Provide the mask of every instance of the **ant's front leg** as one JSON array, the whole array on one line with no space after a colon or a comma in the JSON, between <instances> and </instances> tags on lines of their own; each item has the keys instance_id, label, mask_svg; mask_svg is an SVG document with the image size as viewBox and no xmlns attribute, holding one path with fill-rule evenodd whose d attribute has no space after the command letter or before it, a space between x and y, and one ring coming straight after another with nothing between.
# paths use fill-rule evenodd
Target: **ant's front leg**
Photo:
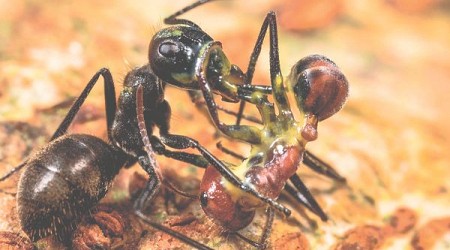
<instances>
[{"instance_id":1,"label":"ant's front leg","mask_svg":"<svg viewBox=\"0 0 450 250\"><path fill-rule=\"evenodd\" d=\"M261 27L260 31L250 58L245 77L245 82L244 86L251 86L254 74L256 64L260 54L262 47L263 41L264 41L268 26L270 21L272 24L275 20L275 14L269 13L266 17ZM241 101L236 121L236 125L239 125L242 117L245 106L246 101ZM278 46L275 48L271 47L274 51L274 52L278 53ZM272 88L270 87L270 95L272 92ZM276 33L276 31L274 32L271 31L271 33Z\"/></svg>"},{"instance_id":2,"label":"ant's front leg","mask_svg":"<svg viewBox=\"0 0 450 250\"><path fill-rule=\"evenodd\" d=\"M93 76L79 96L71 107L67 114L54 133L49 141L50 142L65 134L66 133L74 118L80 109L90 92L97 82L101 75L104 79L105 104L107 121L108 135L111 139L110 130L114 117L116 110L116 106L115 91L113 79L109 69L105 68L102 68ZM20 164L14 168L9 172L5 175L0 178L0 182L4 181L12 175L17 172L25 166L28 160L27 158Z\"/></svg>"},{"instance_id":3,"label":"ant's front leg","mask_svg":"<svg viewBox=\"0 0 450 250\"><path fill-rule=\"evenodd\" d=\"M201 69L198 73L198 78L200 87L202 92L211 118L216 126L221 132L230 137L234 139L244 141L251 144L260 144L262 135L259 128L253 126L243 125L227 125L220 121L216 102L215 102L213 93L209 83L206 77L206 73Z\"/></svg>"},{"instance_id":4,"label":"ant's front leg","mask_svg":"<svg viewBox=\"0 0 450 250\"><path fill-rule=\"evenodd\" d=\"M142 152L138 158L138 161L142 168L148 173L150 178L146 185L146 186L134 204L134 212L140 219L149 225L182 241L189 245L201 250L212 250L207 246L202 244L184 235L162 225L154 222L144 214L145 209L150 205L159 191L164 180L160 168L156 161L154 153L147 131L144 118L143 91L142 85L140 85L137 90L136 95L136 110L139 130L144 147L144 152Z\"/></svg>"}]
</instances>

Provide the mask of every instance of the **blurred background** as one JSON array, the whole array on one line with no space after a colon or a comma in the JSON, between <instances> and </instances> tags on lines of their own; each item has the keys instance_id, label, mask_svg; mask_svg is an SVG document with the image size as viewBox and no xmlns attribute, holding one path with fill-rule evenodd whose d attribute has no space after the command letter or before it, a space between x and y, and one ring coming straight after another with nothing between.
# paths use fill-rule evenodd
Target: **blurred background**
<instances>
[{"instance_id":1,"label":"blurred background","mask_svg":"<svg viewBox=\"0 0 450 250\"><path fill-rule=\"evenodd\" d=\"M207 4L182 16L195 22L216 40L221 41L230 61L245 70L259 30L267 12L273 10L277 13L282 72L287 77L293 64L306 55L322 54L332 59L340 68L350 82L350 96L342 111L319 125L319 139L307 147L333 166L348 180L348 187L335 188L333 183L302 168L304 179L331 218L330 222L323 223L311 214L307 215L319 225L314 229L303 215L294 212L294 219L286 220L277 217L271 238L272 248L288 247L291 242L294 249L348 249L354 243L366 249L450 249L450 131L447 125L450 121L450 0L388 0L362 1L262 0L234 1L222 0ZM95 72L104 66L111 69L118 93L125 75L131 68L147 63L147 46L153 34L164 26L164 18L192 2L184 0L160 1L29 1L0 2L0 176L46 142L64 116L74 97L78 95ZM215 144L219 139L242 155L249 151L246 145L217 138L215 130L206 117L193 108L185 91L168 86L166 98L172 105L172 132L194 137L220 157L231 162L235 160L217 150ZM105 132L103 88L96 86L70 131L95 134L104 138ZM14 196L0 194L4 210L0 217L0 230L19 231L14 213ZM269 83L269 62L266 43L258 62L254 83ZM249 247L219 235L220 229L207 230L209 239L225 249ZM115 192L125 189L130 177L139 167L122 172L114 188ZM145 236L136 245L144 248L169 241L163 237ZM204 228L192 226L178 229L195 238L205 234ZM164 169L192 169L179 163L158 158ZM15 192L16 175L0 187ZM257 225L243 233L259 235L261 226ZM256 111L247 105L246 114L257 115ZM193 171L180 171L181 176L191 176ZM202 171L194 171L193 177L200 179ZM207 219L208 228L218 227ZM221 115L227 121L234 121L233 117ZM230 109L237 109L237 105L228 105ZM202 210L195 215L201 217Z\"/></svg>"}]
</instances>

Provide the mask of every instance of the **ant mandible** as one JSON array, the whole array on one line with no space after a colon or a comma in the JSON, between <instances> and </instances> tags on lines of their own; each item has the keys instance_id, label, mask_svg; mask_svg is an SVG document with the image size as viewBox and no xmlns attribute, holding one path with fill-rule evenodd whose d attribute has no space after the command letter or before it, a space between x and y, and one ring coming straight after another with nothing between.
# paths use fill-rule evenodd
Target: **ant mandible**
<instances>
[{"instance_id":1,"label":"ant mandible","mask_svg":"<svg viewBox=\"0 0 450 250\"><path fill-rule=\"evenodd\" d=\"M218 129L230 138L244 141L252 145L250 155L238 166L229 167L246 183L256 188L262 195L276 199L285 186L287 191L319 216L324 221L327 217L296 173L299 164L305 155L305 164L316 171L340 181L346 181L326 164L304 150L306 143L317 139L317 123L331 116L341 109L348 95L348 82L335 63L323 56L313 55L300 60L293 68L289 77L289 88L294 94L297 105L304 121L295 121L287 98L279 63L276 17L273 12L269 12L263 23L245 76L237 66L231 65L222 50L220 42L214 41L192 21L176 18L180 15L193 8L210 1L204 0L191 5L165 19L165 23L174 25L162 30L155 35L150 45L149 56L152 68L158 77L171 84L184 88L201 90L211 117ZM256 209L264 204L248 196L222 178L221 174L214 169L208 167L203 177L201 188L201 203L206 214L230 231L236 231L246 227L252 220ZM257 106L262 118L263 128L245 125L227 125L220 122L213 93L220 94L223 100L230 102L247 101ZM268 27L270 35L270 63L271 87L250 85L258 56ZM266 227L259 243L253 242L255 246L264 247L270 232L273 219L273 210L269 207ZM273 94L278 111L277 115L273 104L268 101L268 94ZM298 191L287 185L288 179Z\"/></svg>"}]
</instances>

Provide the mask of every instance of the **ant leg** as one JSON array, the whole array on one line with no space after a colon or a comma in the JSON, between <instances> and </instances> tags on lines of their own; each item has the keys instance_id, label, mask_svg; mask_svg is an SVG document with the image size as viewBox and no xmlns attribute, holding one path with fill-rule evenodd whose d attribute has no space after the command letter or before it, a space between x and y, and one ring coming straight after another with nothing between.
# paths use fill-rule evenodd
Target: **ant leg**
<instances>
[{"instance_id":1,"label":"ant leg","mask_svg":"<svg viewBox=\"0 0 450 250\"><path fill-rule=\"evenodd\" d=\"M201 28L197 25L191 21L184 19L178 19L177 17L195 8L208 2L214 1L212 0L200 0L195 2L194 3L187 6L173 14L168 17L164 19L164 23L167 24L175 25L178 24L182 24L195 27L201 30Z\"/></svg>"},{"instance_id":2,"label":"ant leg","mask_svg":"<svg viewBox=\"0 0 450 250\"><path fill-rule=\"evenodd\" d=\"M266 223L264 228L263 233L259 242L260 247L258 248L261 249L266 249L268 245L268 240L272 230L272 227L274 219L274 212L272 208L268 207L266 211L267 216L266 221Z\"/></svg>"},{"instance_id":3,"label":"ant leg","mask_svg":"<svg viewBox=\"0 0 450 250\"><path fill-rule=\"evenodd\" d=\"M308 167L317 173L321 174L330 178L340 183L347 183L346 178L340 175L333 167L322 160L314 154L308 150L305 150L303 159L303 163ZM244 159L244 157L239 155L222 146L222 145L218 143L217 147L222 151L239 159ZM242 113L241 118L251 122L253 122L258 124L262 124L262 121L255 117L251 116L243 115ZM233 111L225 109L225 108L218 106L218 109L226 113L234 116L238 116L239 114Z\"/></svg>"},{"instance_id":4,"label":"ant leg","mask_svg":"<svg viewBox=\"0 0 450 250\"><path fill-rule=\"evenodd\" d=\"M199 56L199 60L197 64L196 63L195 74L196 78L201 91L202 91L210 116L216 126L221 132L230 137L234 139L243 141L247 142L251 144L260 144L262 135L259 128L253 126L227 125L221 122L219 118L217 109L217 105L214 99L214 95L213 90L207 79L208 63L210 52L214 51L215 47L221 47L220 42L210 42L207 46ZM236 88L234 91L240 90Z\"/></svg>"},{"instance_id":5,"label":"ant leg","mask_svg":"<svg viewBox=\"0 0 450 250\"><path fill-rule=\"evenodd\" d=\"M201 101L197 91L190 90L189 93L190 98L191 96L191 101L199 108L206 106L206 102L202 100ZM262 124L262 120L256 117L242 114L240 114L241 119L242 119L258 124ZM218 105L216 105L217 110L219 110L225 113L233 116L237 117L240 115L236 112L225 108L225 107ZM209 112L208 115L209 117Z\"/></svg>"},{"instance_id":6,"label":"ant leg","mask_svg":"<svg viewBox=\"0 0 450 250\"><path fill-rule=\"evenodd\" d=\"M234 185L239 188L243 191L248 193L275 208L286 216L290 216L291 211L279 203L272 199L264 196L258 192L253 188L244 183L223 163L208 151L195 140L191 138L185 136L169 134L162 134L161 137L162 141L164 144L173 148L180 149L194 148L198 150L205 159L223 176Z\"/></svg>"},{"instance_id":7,"label":"ant leg","mask_svg":"<svg viewBox=\"0 0 450 250\"><path fill-rule=\"evenodd\" d=\"M219 141L216 145L216 147L224 153L229 155L242 161L246 159L245 157L227 148L222 145L221 141Z\"/></svg>"},{"instance_id":8,"label":"ant leg","mask_svg":"<svg viewBox=\"0 0 450 250\"><path fill-rule=\"evenodd\" d=\"M159 230L182 241L187 244L202 250L209 250L212 249L186 236L161 225L150 220L143 212L155 197L160 189L163 178L155 157L148 135L145 123L143 111L143 89L141 84L136 91L136 114L137 112L138 125L145 152L143 155L138 157L138 161L144 170L149 174L150 178L145 188L134 204L134 212L142 221Z\"/></svg>"},{"instance_id":9,"label":"ant leg","mask_svg":"<svg viewBox=\"0 0 450 250\"><path fill-rule=\"evenodd\" d=\"M256 64L260 54L262 46L268 26L269 21L267 17L266 17L261 27L260 32L257 39L252 53L250 57L250 59L245 76L245 84L249 86L252 82ZM240 124L243 113L243 111L245 107L245 101L241 101L240 104L239 110L237 114L236 125Z\"/></svg>"},{"instance_id":10,"label":"ant leg","mask_svg":"<svg viewBox=\"0 0 450 250\"><path fill-rule=\"evenodd\" d=\"M172 151L166 149L164 145L156 136L150 137L150 142L153 147L155 152L160 155L164 155L166 157L191 164L201 168L206 168L209 164L205 158L200 155L193 154L184 152ZM198 194L194 195L180 190L173 184L167 180L163 178L163 184L172 190L179 195L193 199L198 199Z\"/></svg>"},{"instance_id":11,"label":"ant leg","mask_svg":"<svg viewBox=\"0 0 450 250\"><path fill-rule=\"evenodd\" d=\"M205 250L212 250L207 246L202 244L182 234L153 221L149 218L143 212L149 203L154 199L160 188L161 184L158 176L152 167L148 158L149 157L142 156L138 158L140 164L146 171L150 176L150 178L145 188L134 204L134 213L143 221L147 224L154 228L163 232L189 245L198 249Z\"/></svg>"},{"instance_id":12,"label":"ant leg","mask_svg":"<svg viewBox=\"0 0 450 250\"><path fill-rule=\"evenodd\" d=\"M108 68L102 68L92 77L85 88L80 95L76 100L63 120L57 129L54 133L50 140L51 141L57 138L66 133L68 128L92 89L97 82L99 77L103 75L104 81L105 104L107 123L108 135L111 139L110 132L110 128L111 128L116 110L116 101L114 84L112 76Z\"/></svg>"},{"instance_id":13,"label":"ant leg","mask_svg":"<svg viewBox=\"0 0 450 250\"><path fill-rule=\"evenodd\" d=\"M234 234L244 241L255 247L259 249L266 249L268 245L267 241L271 233L273 223L274 219L274 212L272 208L268 207L266 211L266 222L260 239L258 243L236 232Z\"/></svg>"},{"instance_id":14,"label":"ant leg","mask_svg":"<svg viewBox=\"0 0 450 250\"><path fill-rule=\"evenodd\" d=\"M7 179L15 173L19 171L25 166L28 160L26 160L24 161L17 166L15 167L6 174L0 178L0 182L2 182Z\"/></svg>"},{"instance_id":15,"label":"ant leg","mask_svg":"<svg viewBox=\"0 0 450 250\"><path fill-rule=\"evenodd\" d=\"M278 40L277 28L276 17L275 13L271 11L267 14L266 19L269 23L270 43L270 72L272 89L275 103L279 110L279 116L286 120L293 120L292 112L286 95L286 91L284 87L282 74L281 73L279 57Z\"/></svg>"},{"instance_id":16,"label":"ant leg","mask_svg":"<svg viewBox=\"0 0 450 250\"><path fill-rule=\"evenodd\" d=\"M181 190L170 182L165 179L163 179L163 184L170 189L175 193L184 197L191 199L198 199L199 197L199 195L197 194L191 194L187 192L185 192Z\"/></svg>"},{"instance_id":17,"label":"ant leg","mask_svg":"<svg viewBox=\"0 0 450 250\"><path fill-rule=\"evenodd\" d=\"M150 137L150 141L156 153L160 155L180 161L188 163L201 168L206 168L209 164L209 163L204 157L200 155L183 152L177 151L173 151L166 149L165 145L155 136Z\"/></svg>"},{"instance_id":18,"label":"ant leg","mask_svg":"<svg viewBox=\"0 0 450 250\"><path fill-rule=\"evenodd\" d=\"M306 199L303 195L303 194L297 191L290 183L286 183L284 187L284 191L286 191L289 196L290 196L296 201L304 206L310 211L320 217L312 207L311 205Z\"/></svg>"},{"instance_id":19,"label":"ant leg","mask_svg":"<svg viewBox=\"0 0 450 250\"><path fill-rule=\"evenodd\" d=\"M245 125L227 125L221 122L219 118L217 105L214 100L214 96L212 90L206 77L206 63L202 63L199 68L196 69L196 73L200 88L202 90L206 105L207 105L211 118L218 129L226 135L234 139L243 141L254 145L261 143L262 134L260 129L257 127ZM270 123L276 119L273 105L267 101L267 95L259 91L240 91L239 96L242 99L257 105L259 111L262 116L263 124ZM203 59L205 59L207 55L202 55Z\"/></svg>"},{"instance_id":20,"label":"ant leg","mask_svg":"<svg viewBox=\"0 0 450 250\"><path fill-rule=\"evenodd\" d=\"M104 79L105 103L107 121L108 135L110 135L110 128L112 124L116 110L115 90L113 81L112 76L109 70L105 68L102 68L94 75L88 83L85 88L80 95L76 100L63 120L58 127L49 141L52 141L57 138L65 134L72 121L92 89L98 80L101 75ZM0 178L0 182L4 181L12 175L17 172L25 166L28 160L27 159L14 168L8 173Z\"/></svg>"},{"instance_id":21,"label":"ant leg","mask_svg":"<svg viewBox=\"0 0 450 250\"><path fill-rule=\"evenodd\" d=\"M146 156L141 156L137 159L142 168L149 174L150 178L146 185L146 186L134 204L134 208L136 213L142 213L148 206L154 198L158 192L160 188L161 184L161 176L156 172L154 167L151 162L150 157Z\"/></svg>"},{"instance_id":22,"label":"ant leg","mask_svg":"<svg viewBox=\"0 0 450 250\"><path fill-rule=\"evenodd\" d=\"M327 221L328 217L325 213L312 195L309 190L306 186L301 180L297 174L295 174L289 178L292 183L293 184L297 191L296 191L291 187L287 183L285 186L286 191L295 199L299 202L303 204L310 210L315 214L319 216L322 221Z\"/></svg>"},{"instance_id":23,"label":"ant leg","mask_svg":"<svg viewBox=\"0 0 450 250\"><path fill-rule=\"evenodd\" d=\"M138 217L147 224L154 228L167 234L197 249L202 250L213 250L213 249L194 240L189 238L186 236L169 228L162 225L154 222L140 212L135 212Z\"/></svg>"},{"instance_id":24,"label":"ant leg","mask_svg":"<svg viewBox=\"0 0 450 250\"><path fill-rule=\"evenodd\" d=\"M261 132L259 128L253 126L243 125L227 125L221 122L218 115L217 106L214 100L213 94L211 90L208 86L209 84L204 76L199 78L200 82L200 86L202 90L211 118L216 126L221 132L230 137L234 139L244 141L251 144L257 144L261 143L261 136L262 138Z\"/></svg>"},{"instance_id":25,"label":"ant leg","mask_svg":"<svg viewBox=\"0 0 450 250\"><path fill-rule=\"evenodd\" d=\"M276 17L275 13L271 11L267 15L263 23L250 60L246 74L246 81L244 86L248 88L252 80L256 62L259 56L267 28L269 28L270 38L270 70L272 91L276 105L279 109L280 116L286 120L292 120L293 118L289 103L286 95L286 91L284 87L282 74L281 73L279 58L278 39ZM239 124L244 106L242 101L238 114L236 124Z\"/></svg>"},{"instance_id":26,"label":"ant leg","mask_svg":"<svg viewBox=\"0 0 450 250\"><path fill-rule=\"evenodd\" d=\"M328 177L338 182L342 183L346 183L346 179L340 175L337 171L328 164L324 162L319 158L310 152L309 151L305 151L303 161L304 164L312 170L318 173Z\"/></svg>"}]
</instances>

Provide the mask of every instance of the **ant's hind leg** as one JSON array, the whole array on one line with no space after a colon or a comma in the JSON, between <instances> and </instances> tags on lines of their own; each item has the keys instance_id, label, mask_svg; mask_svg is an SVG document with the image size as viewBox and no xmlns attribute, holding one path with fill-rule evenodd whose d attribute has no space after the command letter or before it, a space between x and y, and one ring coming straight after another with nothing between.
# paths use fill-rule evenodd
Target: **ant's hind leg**
<instances>
[{"instance_id":1,"label":"ant's hind leg","mask_svg":"<svg viewBox=\"0 0 450 250\"><path fill-rule=\"evenodd\" d=\"M28 160L23 161L22 163L15 167L6 174L0 178L0 182L2 182L7 179L15 173L19 171L26 165L27 161Z\"/></svg>"},{"instance_id":2,"label":"ant's hind leg","mask_svg":"<svg viewBox=\"0 0 450 250\"><path fill-rule=\"evenodd\" d=\"M306 186L301 180L297 174L294 174L294 175L290 177L290 182L291 181L295 188L295 189L288 183L286 183L285 188L286 191L296 200L302 204L312 212L318 216L319 216L322 221L327 221L328 217L325 213L312 195L309 190Z\"/></svg>"},{"instance_id":3,"label":"ant's hind leg","mask_svg":"<svg viewBox=\"0 0 450 250\"><path fill-rule=\"evenodd\" d=\"M260 242L256 242L244 236L239 233L233 233L237 236L242 240L255 247L258 249L265 249L267 248L269 244L268 240L270 236L274 219L274 212L272 208L268 207L266 211L266 216L267 214L265 225L263 229L263 232L259 241Z\"/></svg>"},{"instance_id":4,"label":"ant's hind leg","mask_svg":"<svg viewBox=\"0 0 450 250\"><path fill-rule=\"evenodd\" d=\"M310 152L309 151L305 151L304 157L303 159L303 163L312 170L320 174L328 177L340 183L346 183L346 179L339 174L335 169L328 164L324 162L319 158Z\"/></svg>"},{"instance_id":5,"label":"ant's hind leg","mask_svg":"<svg viewBox=\"0 0 450 250\"><path fill-rule=\"evenodd\" d=\"M260 245L259 249L265 249L267 248L269 244L268 240L270 236L274 219L274 212L272 208L268 207L266 211L267 216L266 221L265 227L264 227L262 236L261 237L259 244Z\"/></svg>"},{"instance_id":6,"label":"ant's hind leg","mask_svg":"<svg viewBox=\"0 0 450 250\"><path fill-rule=\"evenodd\" d=\"M112 76L109 70L110 69L102 68L94 75L88 83L85 88L80 95L76 100L61 123L57 129L54 133L50 140L51 141L57 138L66 133L68 128L72 122L76 114L77 114L85 100L94 86L97 82L100 76L103 76L104 80L105 104L108 131L108 135L110 135L110 128L111 128L116 110L116 101L114 84Z\"/></svg>"}]
</instances>

